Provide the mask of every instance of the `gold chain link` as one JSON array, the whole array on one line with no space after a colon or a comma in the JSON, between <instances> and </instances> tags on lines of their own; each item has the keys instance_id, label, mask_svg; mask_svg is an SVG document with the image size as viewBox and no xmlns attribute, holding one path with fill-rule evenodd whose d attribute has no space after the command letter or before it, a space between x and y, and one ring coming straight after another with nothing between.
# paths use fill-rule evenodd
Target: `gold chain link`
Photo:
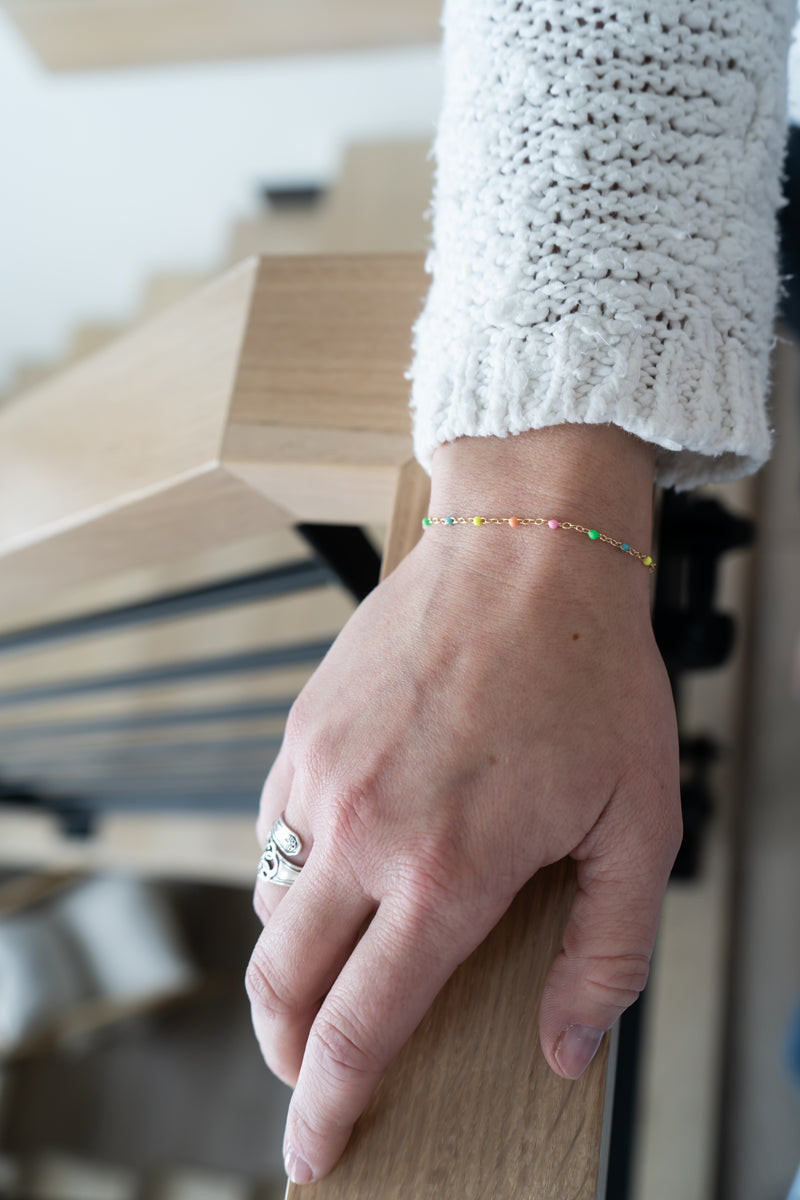
<instances>
[{"instance_id":1,"label":"gold chain link","mask_svg":"<svg viewBox=\"0 0 800 1200\"><path fill-rule=\"evenodd\" d=\"M513 519L517 526L535 525L533 526L546 526L554 518L534 517L504 518L460 517L424 517L422 523L424 528L439 524L448 526L456 524L465 525L472 524L509 525ZM557 528L573 531L588 536L591 532L595 533L594 541L601 541L638 560L653 573L657 565L653 560L651 555L641 553L627 543L620 541L602 533L568 521L559 521Z\"/></svg>"}]
</instances>

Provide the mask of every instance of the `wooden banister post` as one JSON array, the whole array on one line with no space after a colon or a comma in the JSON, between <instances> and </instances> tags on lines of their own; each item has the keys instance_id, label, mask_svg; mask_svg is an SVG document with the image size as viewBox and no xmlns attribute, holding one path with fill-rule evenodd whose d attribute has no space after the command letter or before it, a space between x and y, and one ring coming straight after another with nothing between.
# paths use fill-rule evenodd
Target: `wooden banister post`
<instances>
[{"instance_id":1,"label":"wooden banister post","mask_svg":"<svg viewBox=\"0 0 800 1200\"><path fill-rule=\"evenodd\" d=\"M584 1076L573 1083L556 1077L542 1056L538 1036L538 1009L547 971L561 944L561 936L577 886L573 862L566 860L542 871L521 891L497 927L452 976L410 1040L396 1057L354 1133L341 1161L327 1179L306 1187L287 1186L287 1200L567 1200L599 1200L604 1194L604 1116L610 1040L608 1035ZM382 574L387 575L418 540L429 495L425 472L413 461L401 468Z\"/></svg>"}]
</instances>

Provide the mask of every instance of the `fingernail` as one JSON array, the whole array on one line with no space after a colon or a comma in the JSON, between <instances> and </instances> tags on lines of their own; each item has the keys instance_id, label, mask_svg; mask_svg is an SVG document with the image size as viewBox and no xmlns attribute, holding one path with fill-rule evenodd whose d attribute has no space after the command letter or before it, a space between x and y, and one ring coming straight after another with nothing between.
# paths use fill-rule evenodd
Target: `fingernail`
<instances>
[{"instance_id":1,"label":"fingernail","mask_svg":"<svg viewBox=\"0 0 800 1200\"><path fill-rule=\"evenodd\" d=\"M314 1177L312 1170L302 1157L297 1154L291 1146L287 1146L284 1158L286 1173L291 1182L298 1184L306 1184L312 1182Z\"/></svg>"},{"instance_id":2,"label":"fingernail","mask_svg":"<svg viewBox=\"0 0 800 1200\"><path fill-rule=\"evenodd\" d=\"M605 1031L600 1029L573 1023L562 1033L555 1050L555 1058L565 1075L572 1079L577 1079L588 1066L598 1049Z\"/></svg>"}]
</instances>

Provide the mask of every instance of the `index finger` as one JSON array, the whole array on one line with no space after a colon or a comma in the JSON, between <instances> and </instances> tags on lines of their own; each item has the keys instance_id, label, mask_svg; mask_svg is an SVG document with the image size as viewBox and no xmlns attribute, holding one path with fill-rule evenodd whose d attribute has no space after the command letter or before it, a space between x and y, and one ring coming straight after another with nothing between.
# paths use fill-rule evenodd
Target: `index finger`
<instances>
[{"instance_id":1,"label":"index finger","mask_svg":"<svg viewBox=\"0 0 800 1200\"><path fill-rule=\"evenodd\" d=\"M415 921L404 903L384 899L365 934L347 962L312 1024L288 1116L284 1146L287 1174L295 1183L307 1183L325 1176L340 1158L354 1125L391 1061L422 1019L442 985L491 928L491 920L484 931L473 926L459 937L430 911Z\"/></svg>"}]
</instances>

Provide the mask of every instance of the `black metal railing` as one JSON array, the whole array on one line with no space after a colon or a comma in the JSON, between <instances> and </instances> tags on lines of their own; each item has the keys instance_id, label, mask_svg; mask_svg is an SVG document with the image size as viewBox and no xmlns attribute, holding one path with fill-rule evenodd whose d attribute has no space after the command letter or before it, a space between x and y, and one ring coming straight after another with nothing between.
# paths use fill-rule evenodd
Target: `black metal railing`
<instances>
[{"instance_id":1,"label":"black metal railing","mask_svg":"<svg viewBox=\"0 0 800 1200\"><path fill-rule=\"evenodd\" d=\"M193 683L229 681L299 668L313 669L328 651L332 639L311 638L239 653L211 654L131 668L2 687L2 660L7 657L83 639L280 598L326 586L340 585L359 602L379 581L380 559L370 541L359 527L302 524L295 529L312 550L312 556L217 582L170 592L157 597L6 632L0 636L0 712L14 711L15 723L0 726L0 804L55 814L68 834L88 836L98 813L115 810L255 810L262 781L281 743L273 725L284 723L294 696L194 707L182 703L179 707L54 720L38 716L42 706L54 702ZM214 736L189 737L186 731L214 725ZM233 730L234 722L254 722L256 727L245 733ZM140 737L142 744L126 745L120 740L131 733Z\"/></svg>"}]
</instances>

